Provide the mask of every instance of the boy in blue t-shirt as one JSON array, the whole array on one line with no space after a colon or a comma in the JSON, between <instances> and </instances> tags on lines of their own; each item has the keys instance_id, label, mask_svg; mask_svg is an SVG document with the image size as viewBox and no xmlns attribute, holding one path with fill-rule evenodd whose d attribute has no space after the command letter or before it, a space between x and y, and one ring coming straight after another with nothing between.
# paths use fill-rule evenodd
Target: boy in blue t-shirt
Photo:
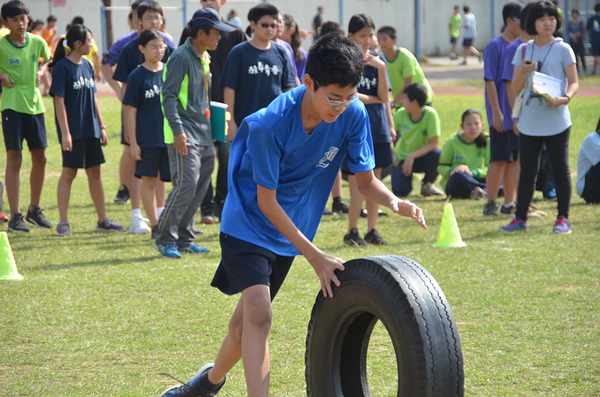
<instances>
[{"instance_id":1,"label":"boy in blue t-shirt","mask_svg":"<svg viewBox=\"0 0 600 397\"><path fill-rule=\"evenodd\" d=\"M132 215L129 232L136 234L150 233L150 229L143 219L140 207L140 191L141 187L140 182L135 176L135 163L129 156L129 138L124 130L121 143L125 145L123 150L127 152L127 160L122 157L121 161L125 161L126 165L129 170L130 177L128 186L131 199ZM139 36L127 43L121 52L113 78L113 79L122 83L121 93L124 95L127 89L127 80L129 76L138 66L144 62L144 58L139 49ZM142 26L142 31L150 29L159 29L162 23L163 14L162 8L158 2L151 0L147 0L140 4L137 9L138 18ZM175 48L165 39L166 48L161 62L165 63ZM123 105L123 112L125 109L125 105Z\"/></svg>"},{"instance_id":2,"label":"boy in blue t-shirt","mask_svg":"<svg viewBox=\"0 0 600 397\"><path fill-rule=\"evenodd\" d=\"M27 6L22 1L14 0L2 4L1 15L10 33L0 39L0 82L3 87L2 104L2 124L7 155L6 164L6 188L11 214L8 230L12 232L28 232L31 228L25 223L19 207L19 176L22 160L23 139L27 141L31 156L30 191L30 203L27 213L26 220L38 227L52 228L53 224L45 217L40 208L40 202L45 173L47 140L44 116L45 110L37 84L38 74L43 75L47 69L47 65L42 66L38 71L39 57L47 61L51 58L51 53L45 40L39 36L28 33L26 29L30 18Z\"/></svg>"},{"instance_id":3,"label":"boy in blue t-shirt","mask_svg":"<svg viewBox=\"0 0 600 397\"><path fill-rule=\"evenodd\" d=\"M229 175L229 194L224 206L220 239L223 257L211 284L230 296L241 292L241 297L229 323L229 334L225 337L215 363L204 366L190 382L167 390L162 396L216 395L225 382L225 376L241 358L243 362L248 395L267 397L269 390L269 352L267 340L272 323L272 301L281 286L296 255L303 254L318 274L324 297L333 297L331 282L340 285L334 270L344 270L343 260L324 253L311 242L315 235L330 192L343 158L347 156L349 168L355 173L362 194L401 215L415 219L421 226L426 227L421 209L412 203L398 199L373 175L374 159L367 113L362 102L356 100L357 87L363 72L363 53L349 38L332 34L323 37L312 46L308 55L304 85L280 96L267 107L247 117L241 124L231 149Z\"/></svg>"},{"instance_id":4,"label":"boy in blue t-shirt","mask_svg":"<svg viewBox=\"0 0 600 397\"><path fill-rule=\"evenodd\" d=\"M237 130L245 117L266 106L281 93L289 90L296 86L296 82L291 63L283 48L271 42L277 33L278 19L279 12L276 7L268 3L262 3L250 9L248 17L250 25L254 32L251 40L239 44L232 49L225 64L219 83L224 89L224 100L232 116L228 123L228 139L233 140Z\"/></svg>"}]
</instances>

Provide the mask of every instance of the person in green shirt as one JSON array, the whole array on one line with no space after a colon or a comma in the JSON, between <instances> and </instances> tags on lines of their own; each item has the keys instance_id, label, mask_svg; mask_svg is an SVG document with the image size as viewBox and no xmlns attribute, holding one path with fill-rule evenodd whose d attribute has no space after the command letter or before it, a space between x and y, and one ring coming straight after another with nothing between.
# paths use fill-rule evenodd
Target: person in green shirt
<instances>
[{"instance_id":1,"label":"person in green shirt","mask_svg":"<svg viewBox=\"0 0 600 397\"><path fill-rule=\"evenodd\" d=\"M450 41L452 45L450 56L450 59L454 60L457 59L456 50L457 43L460 35L460 27L462 23L460 12L460 6L456 5L454 7L454 14L450 18L449 23Z\"/></svg>"},{"instance_id":2,"label":"person in green shirt","mask_svg":"<svg viewBox=\"0 0 600 397\"><path fill-rule=\"evenodd\" d=\"M425 105L427 90L423 84L417 83L409 85L405 88L402 101L404 107L395 113L393 117L395 128L401 137L396 144L394 151L398 164L391 168L392 190L396 196L407 197L412 192L412 172L425 173L422 183L421 192L422 196L445 195L442 191L433 185L438 175L437 168L441 152L438 147L440 135L440 121L437 112L431 107Z\"/></svg>"},{"instance_id":3,"label":"person in green shirt","mask_svg":"<svg viewBox=\"0 0 600 397\"><path fill-rule=\"evenodd\" d=\"M46 154L47 141L44 117L44 107L38 85L38 77L46 73L47 65L42 66L38 72L39 58L48 60L52 57L48 45L42 37L28 33L26 29L30 19L28 7L22 1L14 0L3 4L0 13L10 33L0 39L0 81L3 87L1 110L3 131L6 150L6 186L11 215L8 230L12 232L28 232L31 228L25 223L19 207L19 177L22 161L23 140L27 141L31 156L30 189L30 205L25 219L37 227L52 228L53 224L45 217L40 208L41 194L45 176Z\"/></svg>"},{"instance_id":4,"label":"person in green shirt","mask_svg":"<svg viewBox=\"0 0 600 397\"><path fill-rule=\"evenodd\" d=\"M472 108L463 113L461 123L462 131L454 134L447 140L442 150L437 170L443 178L440 183L448 197L459 198L467 198L477 200L486 197L486 178L490 154L487 142L487 137L483 131L482 113Z\"/></svg>"},{"instance_id":5,"label":"person in green shirt","mask_svg":"<svg viewBox=\"0 0 600 397\"><path fill-rule=\"evenodd\" d=\"M414 83L419 83L425 86L427 92L426 105L431 106L434 94L432 88L427 80L419 63L413 54L405 48L399 48L396 46L397 40L397 33L394 27L388 26L383 26L378 30L377 37L378 41L387 63L388 74L391 86L393 99L392 104L392 108L398 108L402 106L402 100L404 92L404 88Z\"/></svg>"}]
</instances>

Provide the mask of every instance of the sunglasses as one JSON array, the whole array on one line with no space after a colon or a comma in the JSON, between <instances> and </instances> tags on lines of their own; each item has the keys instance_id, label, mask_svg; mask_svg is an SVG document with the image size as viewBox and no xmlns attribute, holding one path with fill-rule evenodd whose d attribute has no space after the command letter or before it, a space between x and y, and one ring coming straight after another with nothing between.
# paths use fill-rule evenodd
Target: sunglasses
<instances>
[{"instance_id":1,"label":"sunglasses","mask_svg":"<svg viewBox=\"0 0 600 397\"><path fill-rule=\"evenodd\" d=\"M260 26L265 29L271 28L272 29L276 29L278 28L278 24L259 23Z\"/></svg>"},{"instance_id":2,"label":"sunglasses","mask_svg":"<svg viewBox=\"0 0 600 397\"><path fill-rule=\"evenodd\" d=\"M344 101L332 100L328 98L324 91L319 83L315 80L315 82L319 87L319 88L325 97L329 105L334 107L342 105L346 107L349 106L359 98L355 94L353 97L350 101Z\"/></svg>"}]
</instances>

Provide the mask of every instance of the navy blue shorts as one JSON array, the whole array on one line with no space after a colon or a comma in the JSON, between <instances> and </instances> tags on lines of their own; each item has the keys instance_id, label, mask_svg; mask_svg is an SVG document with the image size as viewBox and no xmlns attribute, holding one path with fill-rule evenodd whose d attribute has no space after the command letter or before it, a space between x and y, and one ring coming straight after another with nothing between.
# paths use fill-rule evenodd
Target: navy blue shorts
<instances>
[{"instance_id":1,"label":"navy blue shorts","mask_svg":"<svg viewBox=\"0 0 600 397\"><path fill-rule=\"evenodd\" d=\"M88 138L86 139L78 139L73 141L73 149L72 152L62 151L63 163L63 168L86 169L105 163L101 142L99 138Z\"/></svg>"},{"instance_id":2,"label":"navy blue shorts","mask_svg":"<svg viewBox=\"0 0 600 397\"><path fill-rule=\"evenodd\" d=\"M6 150L23 150L23 140L27 141L29 150L47 148L46 128L45 127L44 114L31 115L17 112L11 109L7 109L2 112L2 125Z\"/></svg>"},{"instance_id":3,"label":"navy blue shorts","mask_svg":"<svg viewBox=\"0 0 600 397\"><path fill-rule=\"evenodd\" d=\"M167 147L164 148L154 148L142 149L141 152L142 160L136 162L135 176L138 178L147 177L157 177L160 171L160 179L165 182L171 182L171 177L169 165L169 161Z\"/></svg>"},{"instance_id":4,"label":"navy blue shorts","mask_svg":"<svg viewBox=\"0 0 600 397\"><path fill-rule=\"evenodd\" d=\"M383 143L379 144L374 144L375 169L378 168L384 168L392 165L394 161L393 160L393 151L390 143ZM347 157L345 157L342 163L341 169L343 173L350 175L355 175L350 171L347 160Z\"/></svg>"},{"instance_id":5,"label":"navy blue shorts","mask_svg":"<svg viewBox=\"0 0 600 397\"><path fill-rule=\"evenodd\" d=\"M600 46L592 46L591 48L591 52L593 56L600 56Z\"/></svg>"},{"instance_id":6,"label":"navy blue shorts","mask_svg":"<svg viewBox=\"0 0 600 397\"><path fill-rule=\"evenodd\" d=\"M230 236L220 232L220 241L222 258L210 286L216 287L227 295L234 295L254 285L265 285L270 286L271 301L275 297L286 277L295 257L280 256L266 249Z\"/></svg>"},{"instance_id":7,"label":"navy blue shorts","mask_svg":"<svg viewBox=\"0 0 600 397\"><path fill-rule=\"evenodd\" d=\"M506 161L510 163L518 160L519 142L519 137L514 134L513 130L509 130L499 133L494 127L490 127L490 161Z\"/></svg>"},{"instance_id":8,"label":"navy blue shorts","mask_svg":"<svg viewBox=\"0 0 600 397\"><path fill-rule=\"evenodd\" d=\"M463 41L463 47L471 47L473 42L474 38L464 38Z\"/></svg>"},{"instance_id":9,"label":"navy blue shorts","mask_svg":"<svg viewBox=\"0 0 600 397\"><path fill-rule=\"evenodd\" d=\"M453 44L454 44L458 42L458 38L452 37L451 36L450 43Z\"/></svg>"}]
</instances>

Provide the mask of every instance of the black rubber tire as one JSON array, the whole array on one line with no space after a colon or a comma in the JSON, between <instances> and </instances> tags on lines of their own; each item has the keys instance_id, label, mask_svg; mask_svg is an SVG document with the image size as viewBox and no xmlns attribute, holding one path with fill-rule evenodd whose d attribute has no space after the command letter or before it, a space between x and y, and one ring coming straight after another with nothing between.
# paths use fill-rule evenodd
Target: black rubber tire
<instances>
[{"instance_id":1,"label":"black rubber tire","mask_svg":"<svg viewBox=\"0 0 600 397\"><path fill-rule=\"evenodd\" d=\"M366 357L371 333L378 320L383 323L394 346L398 373L398 389L397 396L460 397L464 396L464 379L462 350L457 328L451 309L439 285L427 270L417 263L407 258L396 256L378 256L353 260L345 263L345 271L337 273L341 283L339 288L334 287L334 298L324 298L321 291L318 295L309 321L305 355L307 395L317 397L371 397L367 378Z\"/></svg>"}]
</instances>

